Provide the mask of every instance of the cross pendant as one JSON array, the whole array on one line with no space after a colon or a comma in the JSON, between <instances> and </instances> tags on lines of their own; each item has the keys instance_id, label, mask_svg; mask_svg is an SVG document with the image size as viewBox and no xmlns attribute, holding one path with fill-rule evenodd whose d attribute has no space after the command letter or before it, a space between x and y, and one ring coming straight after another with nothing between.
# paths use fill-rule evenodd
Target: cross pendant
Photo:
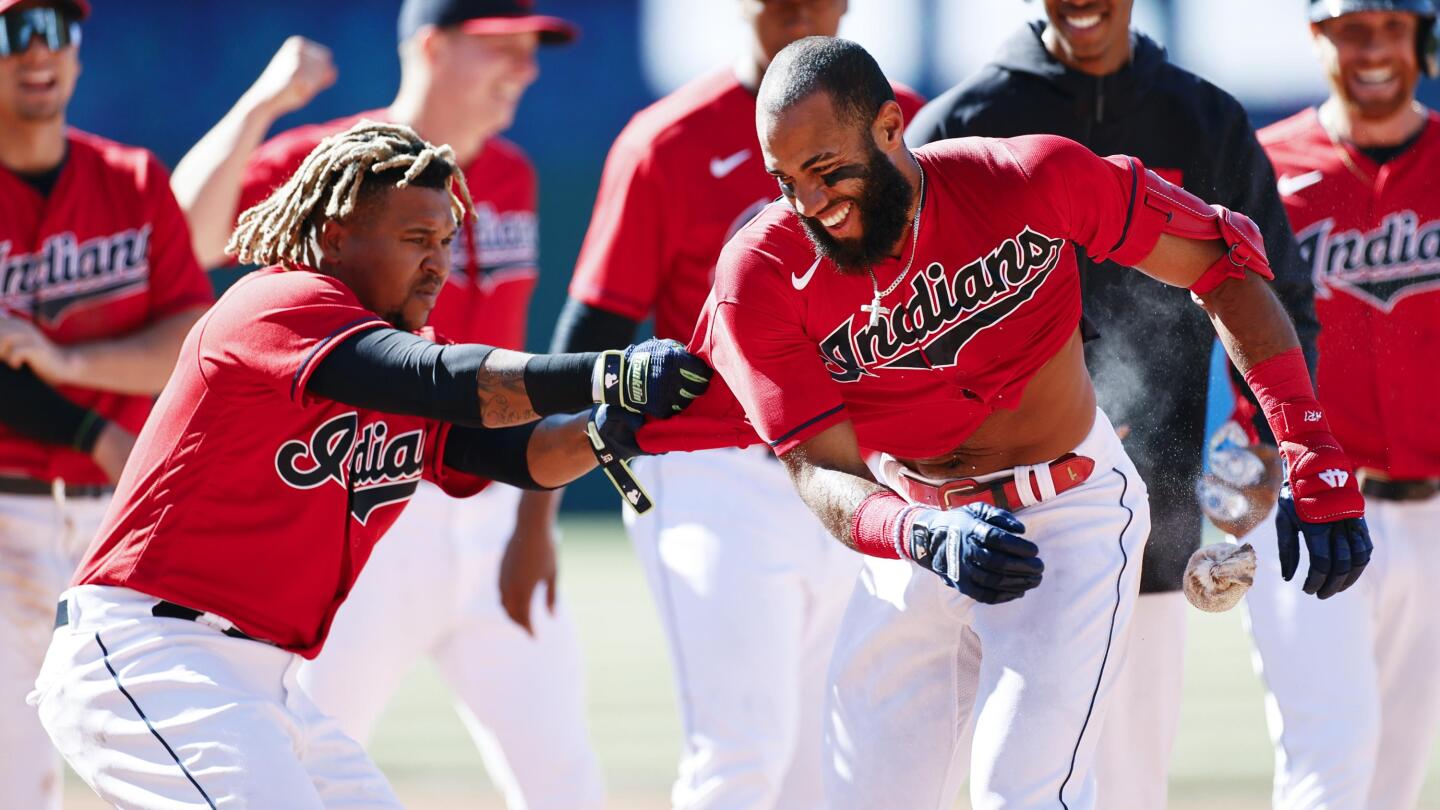
<instances>
[{"instance_id":1,"label":"cross pendant","mask_svg":"<svg viewBox=\"0 0 1440 810\"><path fill-rule=\"evenodd\" d=\"M869 313L869 326L873 327L877 326L881 316L889 314L892 310L881 305L878 294L869 305L863 305L860 307L861 311Z\"/></svg>"}]
</instances>

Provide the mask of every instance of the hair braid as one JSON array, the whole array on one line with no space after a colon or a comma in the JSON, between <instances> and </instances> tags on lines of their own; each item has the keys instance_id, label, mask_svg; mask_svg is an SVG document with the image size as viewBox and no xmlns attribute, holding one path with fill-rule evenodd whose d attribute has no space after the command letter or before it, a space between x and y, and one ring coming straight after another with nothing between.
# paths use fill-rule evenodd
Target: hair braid
<instances>
[{"instance_id":1,"label":"hair braid","mask_svg":"<svg viewBox=\"0 0 1440 810\"><path fill-rule=\"evenodd\" d=\"M421 139L411 128L401 125L362 120L346 131L328 136L308 154L294 174L264 200L243 212L225 250L243 264L318 264L315 241L316 230L324 219L343 220L354 212L367 176L404 169L403 177L394 183L396 188L406 187L434 164L447 169L453 211L458 221L463 221L473 213L473 203L464 176L457 165L453 150L447 145L435 146Z\"/></svg>"}]
</instances>

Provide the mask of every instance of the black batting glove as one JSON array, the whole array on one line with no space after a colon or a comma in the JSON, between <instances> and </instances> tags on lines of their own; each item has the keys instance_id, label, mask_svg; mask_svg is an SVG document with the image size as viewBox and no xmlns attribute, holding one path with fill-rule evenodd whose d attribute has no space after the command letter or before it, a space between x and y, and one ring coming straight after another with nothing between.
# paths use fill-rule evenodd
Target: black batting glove
<instances>
[{"instance_id":1,"label":"black batting glove","mask_svg":"<svg viewBox=\"0 0 1440 810\"><path fill-rule=\"evenodd\" d=\"M712 372L709 366L688 351L677 341L652 338L621 351L602 352L594 370L593 387L597 394L596 402L655 418L665 418L683 410L707 390Z\"/></svg>"},{"instance_id":2,"label":"black batting glove","mask_svg":"<svg viewBox=\"0 0 1440 810\"><path fill-rule=\"evenodd\" d=\"M1307 576L1302 587L1304 592L1325 599L1345 590L1355 583L1369 563L1373 548L1364 517L1349 517L1322 523L1312 523L1302 520L1298 515L1290 484L1286 483L1282 488L1277 504L1276 522L1277 542L1283 580L1290 581L1299 567L1299 538L1303 535L1309 559Z\"/></svg>"},{"instance_id":3,"label":"black batting glove","mask_svg":"<svg viewBox=\"0 0 1440 810\"><path fill-rule=\"evenodd\" d=\"M979 602L996 605L1020 598L1024 593L1040 584L1044 567L1035 544L1019 536L1026 528L1013 514L989 504L973 503L950 511L922 510L913 517L905 551L914 561L939 575L947 584Z\"/></svg>"},{"instance_id":4,"label":"black batting glove","mask_svg":"<svg viewBox=\"0 0 1440 810\"><path fill-rule=\"evenodd\" d=\"M638 444L637 433L645 422L644 416L606 405L598 405L591 409L590 421L594 436L599 439L600 445L594 448L598 451L609 451L616 459L625 460L646 454Z\"/></svg>"}]
</instances>

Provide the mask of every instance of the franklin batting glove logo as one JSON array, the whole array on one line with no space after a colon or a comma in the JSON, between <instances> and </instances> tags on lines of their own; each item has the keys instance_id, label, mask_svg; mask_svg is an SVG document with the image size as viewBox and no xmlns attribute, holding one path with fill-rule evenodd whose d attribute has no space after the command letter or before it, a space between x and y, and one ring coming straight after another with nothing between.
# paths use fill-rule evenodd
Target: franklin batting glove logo
<instances>
[{"instance_id":1,"label":"franklin batting glove logo","mask_svg":"<svg viewBox=\"0 0 1440 810\"><path fill-rule=\"evenodd\" d=\"M1323 482L1333 488L1343 487L1347 483L1349 476L1348 472L1344 470L1332 468L1321 472L1317 475Z\"/></svg>"}]
</instances>

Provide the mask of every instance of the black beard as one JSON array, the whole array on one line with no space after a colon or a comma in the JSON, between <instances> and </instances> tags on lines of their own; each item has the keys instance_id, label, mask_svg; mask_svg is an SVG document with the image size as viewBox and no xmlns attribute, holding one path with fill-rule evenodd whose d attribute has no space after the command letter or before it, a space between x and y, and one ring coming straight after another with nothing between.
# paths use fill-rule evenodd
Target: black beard
<instances>
[{"instance_id":1,"label":"black beard","mask_svg":"<svg viewBox=\"0 0 1440 810\"><path fill-rule=\"evenodd\" d=\"M851 199L863 231L858 239L837 239L815 218L799 215L800 222L819 255L833 261L841 272L858 273L886 259L894 245L899 241L909 223L908 210L914 188L905 176L876 145L871 138L868 160L859 195Z\"/></svg>"}]
</instances>

